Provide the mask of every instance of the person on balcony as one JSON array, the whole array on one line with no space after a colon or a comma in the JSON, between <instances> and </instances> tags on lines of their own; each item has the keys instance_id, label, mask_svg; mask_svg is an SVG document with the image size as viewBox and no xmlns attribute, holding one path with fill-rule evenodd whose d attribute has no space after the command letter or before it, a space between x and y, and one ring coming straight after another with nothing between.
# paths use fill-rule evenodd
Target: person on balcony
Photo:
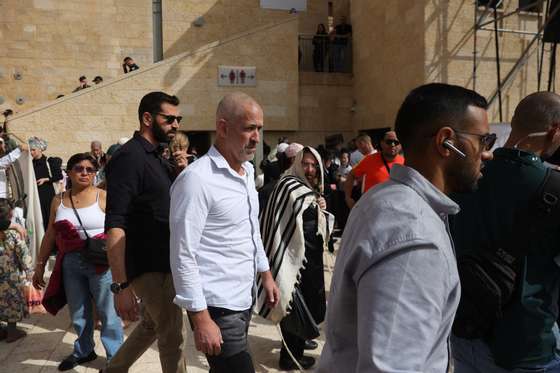
<instances>
[{"instance_id":1,"label":"person on balcony","mask_svg":"<svg viewBox=\"0 0 560 373\"><path fill-rule=\"evenodd\" d=\"M313 54L313 60L314 68L315 72L324 72L324 63L327 52L328 42L328 36L325 25L321 23L322 24L318 24L316 33L312 40L312 43L314 47Z\"/></svg>"}]
</instances>

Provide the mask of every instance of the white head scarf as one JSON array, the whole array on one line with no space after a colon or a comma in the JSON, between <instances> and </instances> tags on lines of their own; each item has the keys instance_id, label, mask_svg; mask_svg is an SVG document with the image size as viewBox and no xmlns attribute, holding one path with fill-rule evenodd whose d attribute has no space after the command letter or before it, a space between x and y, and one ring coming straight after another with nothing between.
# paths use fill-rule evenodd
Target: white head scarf
<instances>
[{"instance_id":1,"label":"white head scarf","mask_svg":"<svg viewBox=\"0 0 560 373\"><path fill-rule=\"evenodd\" d=\"M321 157L318 152L314 148L306 146L298 152L295 156L294 162L291 167L287 169L284 173L284 175L289 175L297 177L303 181L308 187L322 195L324 190L324 173L322 161ZM305 172L302 165L303 156L306 151L310 152L314 156L317 161L318 165L317 169L318 175L316 175L317 179L316 185L311 185L305 176Z\"/></svg>"}]
</instances>

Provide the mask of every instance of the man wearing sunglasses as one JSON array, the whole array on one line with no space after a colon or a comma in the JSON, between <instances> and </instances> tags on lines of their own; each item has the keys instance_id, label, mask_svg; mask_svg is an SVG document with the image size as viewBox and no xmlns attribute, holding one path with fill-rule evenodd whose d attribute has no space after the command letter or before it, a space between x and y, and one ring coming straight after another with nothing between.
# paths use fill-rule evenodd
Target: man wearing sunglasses
<instances>
[{"instance_id":1,"label":"man wearing sunglasses","mask_svg":"<svg viewBox=\"0 0 560 373\"><path fill-rule=\"evenodd\" d=\"M376 153L365 156L351 171L348 175L344 185L345 200L348 207L352 208L356 202L352 197L352 190L355 180L362 178L362 195L372 187L389 179L390 168L395 164L404 164L404 157L399 154L402 149L396 134L394 131L387 131L384 135L380 143L381 151Z\"/></svg>"},{"instance_id":2,"label":"man wearing sunglasses","mask_svg":"<svg viewBox=\"0 0 560 373\"><path fill-rule=\"evenodd\" d=\"M167 144L175 135L182 117L178 115L179 98L160 92L151 92L143 97L138 108L139 131L116 152L107 166L107 202L106 223L108 256L113 278L111 290L114 294L116 311L123 320L137 321L141 313L142 319L105 369L104 373L116 373L127 372L131 365L157 340L161 365L163 373L181 373L186 371L186 363L183 354L183 319L181 309L172 302L175 295L170 268L170 240L169 221L170 199L169 189L174 178L178 173L161 155L161 144ZM180 169L187 165L177 162L176 167Z\"/></svg>"},{"instance_id":3,"label":"man wearing sunglasses","mask_svg":"<svg viewBox=\"0 0 560 373\"><path fill-rule=\"evenodd\" d=\"M560 184L557 172L546 167L543 162L557 150L560 144L560 96L549 92L538 92L525 97L516 108L511 124L511 133L504 147L495 150L493 160L486 162L479 188L475 193L454 195L453 199L460 205L462 211L451 220L451 230L456 249L462 290L461 301L453 328L452 342L456 373L535 372L560 372L560 360L556 353L556 343L553 328L558 317L558 300L560 277L558 255L560 251L560 214L559 210ZM478 138L474 135L458 132L458 139L476 144ZM481 144L489 139L479 136Z\"/></svg>"}]
</instances>

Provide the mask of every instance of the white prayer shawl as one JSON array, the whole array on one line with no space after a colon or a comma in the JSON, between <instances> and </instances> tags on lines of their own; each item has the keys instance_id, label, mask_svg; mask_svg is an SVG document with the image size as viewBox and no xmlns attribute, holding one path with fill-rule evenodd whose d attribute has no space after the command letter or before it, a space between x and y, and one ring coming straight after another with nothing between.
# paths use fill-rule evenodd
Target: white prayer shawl
<instances>
[{"instance_id":1,"label":"white prayer shawl","mask_svg":"<svg viewBox=\"0 0 560 373\"><path fill-rule=\"evenodd\" d=\"M318 190L322 191L323 181L323 170L320 156L313 148L307 147L298 153L293 166L285 172L272 193L265 209L260 216L260 227L265 251L269 260L271 272L280 290L280 300L278 306L272 310L266 306L266 295L262 287L260 275L257 282L257 305L256 310L259 315L277 323L290 312L290 304L295 287L300 278L300 271L305 267L305 243L303 225L303 213L309 207L313 205L317 206L318 216L318 233L323 239L324 249L326 249L334 220L331 214L318 208L316 200L319 196L318 192L313 190L306 179L301 164L303 154L306 149L312 152L319 164L318 170L319 186Z\"/></svg>"},{"instance_id":2,"label":"white prayer shawl","mask_svg":"<svg viewBox=\"0 0 560 373\"><path fill-rule=\"evenodd\" d=\"M36 180L32 162L32 158L28 152L22 152L21 156L12 166L13 170L10 173L11 198L15 200L23 199L24 203L25 217L25 226L28 232L28 245L30 253L33 259L34 265L39 251L41 242L45 232L44 231L41 208Z\"/></svg>"}]
</instances>

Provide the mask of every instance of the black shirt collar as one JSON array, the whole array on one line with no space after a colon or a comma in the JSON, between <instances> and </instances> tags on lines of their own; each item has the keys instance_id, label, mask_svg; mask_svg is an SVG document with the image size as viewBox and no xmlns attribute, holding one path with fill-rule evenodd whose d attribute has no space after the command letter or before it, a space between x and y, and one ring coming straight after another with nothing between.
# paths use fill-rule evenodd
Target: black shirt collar
<instances>
[{"instance_id":1,"label":"black shirt collar","mask_svg":"<svg viewBox=\"0 0 560 373\"><path fill-rule=\"evenodd\" d=\"M134 139L139 142L147 153L151 153L156 152L157 154L158 145L155 145L151 143L142 136L141 135L139 131L135 131L133 136L133 140Z\"/></svg>"}]
</instances>

